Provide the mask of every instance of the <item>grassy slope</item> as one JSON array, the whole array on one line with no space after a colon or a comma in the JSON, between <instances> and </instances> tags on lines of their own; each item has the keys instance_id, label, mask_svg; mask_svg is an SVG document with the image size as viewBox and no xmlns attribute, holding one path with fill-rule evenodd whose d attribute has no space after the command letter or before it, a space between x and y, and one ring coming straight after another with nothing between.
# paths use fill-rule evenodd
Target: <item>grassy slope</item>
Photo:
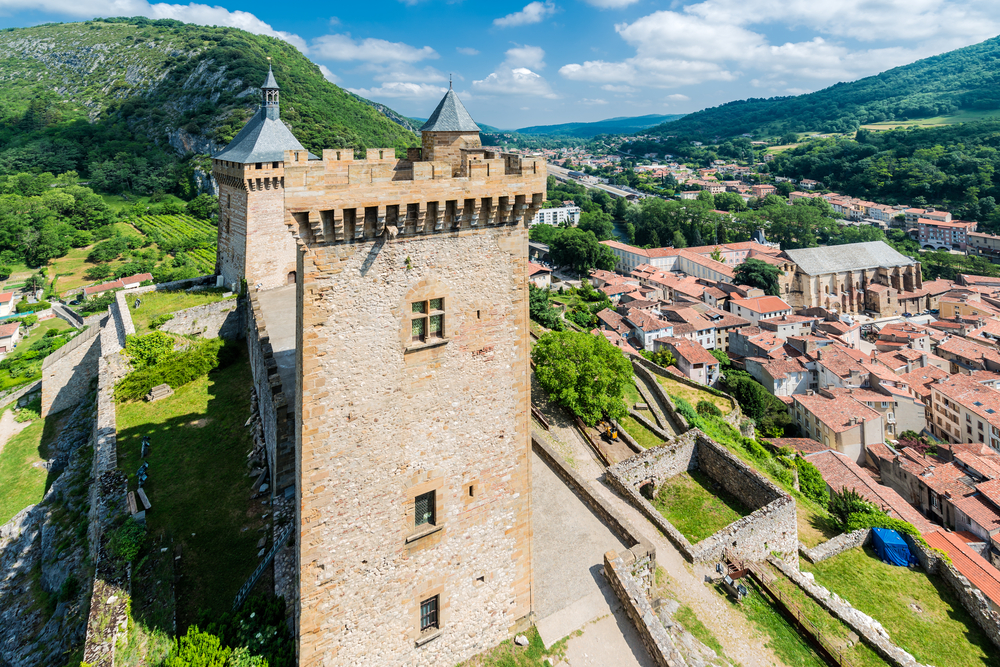
<instances>
[{"instance_id":1,"label":"grassy slope","mask_svg":"<svg viewBox=\"0 0 1000 667\"><path fill-rule=\"evenodd\" d=\"M287 42L234 29L167 22L161 24L89 21L80 23L51 24L0 31L0 102L3 116L20 117L35 98L55 90L62 101L46 110L48 126L61 126L82 119L111 124L125 119L132 129L165 147L165 130L190 127L189 132L224 144L232 138L259 103L258 87L267 75L267 55L272 57L282 96L282 117L305 146L317 152L323 147L400 147L417 144L415 135L325 79L318 67Z\"/></svg>"},{"instance_id":2,"label":"grassy slope","mask_svg":"<svg viewBox=\"0 0 1000 667\"><path fill-rule=\"evenodd\" d=\"M5 523L18 512L31 505L40 502L49 484L48 474L45 468L36 465L48 459L48 446L58 435L59 421L65 417L66 413L59 413L44 419L36 419L29 426L9 440L0 452L0 479L3 485L3 492L0 496L0 524Z\"/></svg>"},{"instance_id":3,"label":"grassy slope","mask_svg":"<svg viewBox=\"0 0 1000 667\"><path fill-rule=\"evenodd\" d=\"M736 136L755 131L775 135L787 130L800 131L810 130L839 131L837 121L854 118L863 123L906 118L918 118L938 115L925 110L951 106L950 114L958 109L973 110L972 104L985 104L994 109L1000 106L995 91L997 85L995 60L1000 49L1000 38L992 38L981 43L918 61L849 83L841 83L813 93L792 97L740 100L687 115L683 118L650 129L650 133Z\"/></svg>"},{"instance_id":4,"label":"grassy slope","mask_svg":"<svg viewBox=\"0 0 1000 667\"><path fill-rule=\"evenodd\" d=\"M706 400L716 405L725 415L732 411L732 407L727 399L709 392L696 389L680 382L656 374L656 379L664 389L668 395L672 397L676 395L682 397L695 407L700 400Z\"/></svg>"},{"instance_id":5,"label":"grassy slope","mask_svg":"<svg viewBox=\"0 0 1000 667\"><path fill-rule=\"evenodd\" d=\"M179 633L195 620L199 608L218 614L229 609L238 590L257 565L256 543L264 533L257 531L267 522L260 517L269 508L251 500L251 481L246 477L245 456L252 446L249 430L243 427L248 413L251 382L249 367L245 353L237 363L178 389L173 396L153 403L132 403L119 406L117 414L119 465L129 476L129 489L136 489L134 474L140 463L141 436L151 435L150 478L145 487L153 507L147 518L151 535L166 534L182 549L182 559L178 561L177 612Z\"/></svg>"},{"instance_id":6,"label":"grassy slope","mask_svg":"<svg viewBox=\"0 0 1000 667\"><path fill-rule=\"evenodd\" d=\"M683 472L668 479L658 490L653 503L660 513L693 544L697 543L738 519L750 514L750 510L743 505L736 497L720 488L713 488L713 481L704 473L698 470Z\"/></svg>"},{"instance_id":7,"label":"grassy slope","mask_svg":"<svg viewBox=\"0 0 1000 667\"><path fill-rule=\"evenodd\" d=\"M655 447L663 443L663 440L639 422L630 416L626 416L618 422L635 441L641 446L645 448ZM652 413L647 413L649 418L653 419Z\"/></svg>"},{"instance_id":8,"label":"grassy slope","mask_svg":"<svg viewBox=\"0 0 1000 667\"><path fill-rule=\"evenodd\" d=\"M947 584L937 577L931 577L921 571L889 565L878 560L871 548L855 548L815 565L801 562L802 569L814 573L817 582L846 599L855 607L876 619L884 626L896 644L912 654L920 663L958 667L1000 666L1000 654L963 608ZM919 607L918 612L911 605Z\"/></svg>"},{"instance_id":9,"label":"grassy slope","mask_svg":"<svg viewBox=\"0 0 1000 667\"><path fill-rule=\"evenodd\" d=\"M223 299L222 293L215 291L202 291L194 292L179 291L175 292L151 292L140 296L140 306L137 310L133 308L134 302L129 304L133 320L137 333L148 333L149 329L149 321L161 315L216 302Z\"/></svg>"}]
</instances>

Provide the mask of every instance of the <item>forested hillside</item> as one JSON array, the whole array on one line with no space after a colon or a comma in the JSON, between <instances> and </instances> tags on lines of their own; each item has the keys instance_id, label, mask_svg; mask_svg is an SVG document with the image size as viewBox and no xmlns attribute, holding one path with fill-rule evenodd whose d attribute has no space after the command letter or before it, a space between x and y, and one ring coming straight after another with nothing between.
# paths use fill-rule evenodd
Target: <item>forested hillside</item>
<instances>
[{"instance_id":1,"label":"forested hillside","mask_svg":"<svg viewBox=\"0 0 1000 667\"><path fill-rule=\"evenodd\" d=\"M634 117L620 117L593 122L563 123L565 124L524 127L516 130L517 133L534 136L539 135L549 136L591 138L601 134L619 134L637 132L664 123L668 123L683 117L683 114L663 115L654 115Z\"/></svg>"},{"instance_id":2,"label":"forested hillside","mask_svg":"<svg viewBox=\"0 0 1000 667\"><path fill-rule=\"evenodd\" d=\"M59 174L73 169L97 191L148 194L167 191L189 199L194 193L193 170L208 163L199 158L230 141L259 103L258 87L264 80L270 55L282 95L282 117L305 146L315 152L329 147L414 146L417 136L373 107L325 80L318 67L292 46L282 41L230 28L196 26L175 21L131 18L0 30L0 175L24 172Z\"/></svg>"},{"instance_id":3,"label":"forested hillside","mask_svg":"<svg viewBox=\"0 0 1000 667\"><path fill-rule=\"evenodd\" d=\"M841 138L809 141L793 149L780 153L770 165L772 173L797 178L810 178L820 181L829 189L859 197L892 203L936 206L951 211L956 218L982 221L981 230L1000 231L1000 210L996 205L1000 197L1000 120L961 124L941 128L898 130L883 132L858 131L855 139Z\"/></svg>"},{"instance_id":4,"label":"forested hillside","mask_svg":"<svg viewBox=\"0 0 1000 667\"><path fill-rule=\"evenodd\" d=\"M964 110L1000 110L1000 37L967 47L922 60L853 82L838 84L816 92L792 97L761 98L736 101L687 115L681 119L653 128L649 133L709 137L729 137L751 132L758 136L778 136L786 132L850 132L864 124L885 121L932 117Z\"/></svg>"}]
</instances>

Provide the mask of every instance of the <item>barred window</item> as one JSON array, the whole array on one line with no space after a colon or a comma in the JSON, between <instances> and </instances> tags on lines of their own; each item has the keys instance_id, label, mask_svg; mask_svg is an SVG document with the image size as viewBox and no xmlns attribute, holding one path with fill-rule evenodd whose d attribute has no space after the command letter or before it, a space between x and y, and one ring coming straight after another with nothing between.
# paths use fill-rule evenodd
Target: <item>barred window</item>
<instances>
[{"instance_id":1,"label":"barred window","mask_svg":"<svg viewBox=\"0 0 1000 667\"><path fill-rule=\"evenodd\" d=\"M415 504L414 523L417 528L426 525L435 525L435 491L431 491L415 497Z\"/></svg>"},{"instance_id":2,"label":"barred window","mask_svg":"<svg viewBox=\"0 0 1000 667\"><path fill-rule=\"evenodd\" d=\"M443 298L437 298L412 302L410 315L411 321L411 339L415 344L445 337L445 303Z\"/></svg>"},{"instance_id":3,"label":"barred window","mask_svg":"<svg viewBox=\"0 0 1000 667\"><path fill-rule=\"evenodd\" d=\"M420 631L425 632L438 629L440 627L439 623L438 606L438 596L434 596L421 602L420 609Z\"/></svg>"}]
</instances>

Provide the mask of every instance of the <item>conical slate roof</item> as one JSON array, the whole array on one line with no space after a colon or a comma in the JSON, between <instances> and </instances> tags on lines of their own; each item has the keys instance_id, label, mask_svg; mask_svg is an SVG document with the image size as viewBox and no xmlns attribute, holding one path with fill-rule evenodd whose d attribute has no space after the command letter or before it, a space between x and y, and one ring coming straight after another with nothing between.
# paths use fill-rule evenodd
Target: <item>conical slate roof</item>
<instances>
[{"instance_id":1,"label":"conical slate roof","mask_svg":"<svg viewBox=\"0 0 1000 667\"><path fill-rule=\"evenodd\" d=\"M421 131L466 132L479 132L480 128L463 105L454 90L450 89L421 129Z\"/></svg>"},{"instance_id":2,"label":"conical slate roof","mask_svg":"<svg viewBox=\"0 0 1000 667\"><path fill-rule=\"evenodd\" d=\"M279 118L267 118L266 109L262 107L222 152L214 156L215 159L230 161L244 164L248 163L280 161L284 161L284 150L306 150ZM315 156L310 153L310 159L320 159Z\"/></svg>"},{"instance_id":3,"label":"conical slate roof","mask_svg":"<svg viewBox=\"0 0 1000 667\"><path fill-rule=\"evenodd\" d=\"M269 70L266 81L264 83L261 87L263 89L280 89L274 78L272 69L269 65Z\"/></svg>"}]
</instances>

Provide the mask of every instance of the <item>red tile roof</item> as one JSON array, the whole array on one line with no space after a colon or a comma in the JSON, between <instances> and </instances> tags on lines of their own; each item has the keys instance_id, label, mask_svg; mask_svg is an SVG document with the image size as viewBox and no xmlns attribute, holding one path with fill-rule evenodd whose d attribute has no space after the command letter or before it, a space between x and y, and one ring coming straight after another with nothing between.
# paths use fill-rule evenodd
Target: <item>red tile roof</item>
<instances>
[{"instance_id":1,"label":"red tile roof","mask_svg":"<svg viewBox=\"0 0 1000 667\"><path fill-rule=\"evenodd\" d=\"M766 296L747 299L732 298L731 304L740 306L756 313L764 314L778 312L786 310L790 311L792 307L778 297L772 296Z\"/></svg>"},{"instance_id":2,"label":"red tile roof","mask_svg":"<svg viewBox=\"0 0 1000 667\"><path fill-rule=\"evenodd\" d=\"M529 276L533 276L540 273L551 273L551 269L545 267L531 262L529 262Z\"/></svg>"},{"instance_id":3,"label":"red tile roof","mask_svg":"<svg viewBox=\"0 0 1000 667\"><path fill-rule=\"evenodd\" d=\"M996 605L1000 606L1000 572L974 551L957 534L938 529L923 534L924 538L931 547L944 551L951 559L955 569L965 577L989 599Z\"/></svg>"},{"instance_id":4,"label":"red tile roof","mask_svg":"<svg viewBox=\"0 0 1000 667\"><path fill-rule=\"evenodd\" d=\"M865 499L877 505L891 516L895 516L911 523L921 532L933 530L934 526L896 492L891 488L877 483L866 471L845 455L832 450L828 450L806 456L820 471L827 485L837 491L846 488L853 488Z\"/></svg>"},{"instance_id":5,"label":"red tile roof","mask_svg":"<svg viewBox=\"0 0 1000 667\"><path fill-rule=\"evenodd\" d=\"M10 324L0 325L0 338L8 338L12 336L17 332L20 327L20 322L16 322Z\"/></svg>"},{"instance_id":6,"label":"red tile roof","mask_svg":"<svg viewBox=\"0 0 1000 667\"><path fill-rule=\"evenodd\" d=\"M852 417L867 422L880 417L878 412L847 396L838 396L831 398L817 394L810 395L804 394L795 394L792 398L797 403L801 404L807 412L816 416L827 428L836 433L844 432L856 427L857 423L851 424Z\"/></svg>"},{"instance_id":7,"label":"red tile roof","mask_svg":"<svg viewBox=\"0 0 1000 667\"><path fill-rule=\"evenodd\" d=\"M964 513L973 521L991 533L1000 528L1000 512L987 500L982 496L977 494L957 499L952 498L951 502Z\"/></svg>"},{"instance_id":8,"label":"red tile roof","mask_svg":"<svg viewBox=\"0 0 1000 667\"><path fill-rule=\"evenodd\" d=\"M719 361L701 345L693 341L684 338L670 337L662 337L655 340L673 347L678 356L686 360L691 364L702 363L708 365L718 365Z\"/></svg>"},{"instance_id":9,"label":"red tile roof","mask_svg":"<svg viewBox=\"0 0 1000 667\"><path fill-rule=\"evenodd\" d=\"M13 300L14 295L14 291L8 292L0 293L0 303L6 303Z\"/></svg>"}]
</instances>

